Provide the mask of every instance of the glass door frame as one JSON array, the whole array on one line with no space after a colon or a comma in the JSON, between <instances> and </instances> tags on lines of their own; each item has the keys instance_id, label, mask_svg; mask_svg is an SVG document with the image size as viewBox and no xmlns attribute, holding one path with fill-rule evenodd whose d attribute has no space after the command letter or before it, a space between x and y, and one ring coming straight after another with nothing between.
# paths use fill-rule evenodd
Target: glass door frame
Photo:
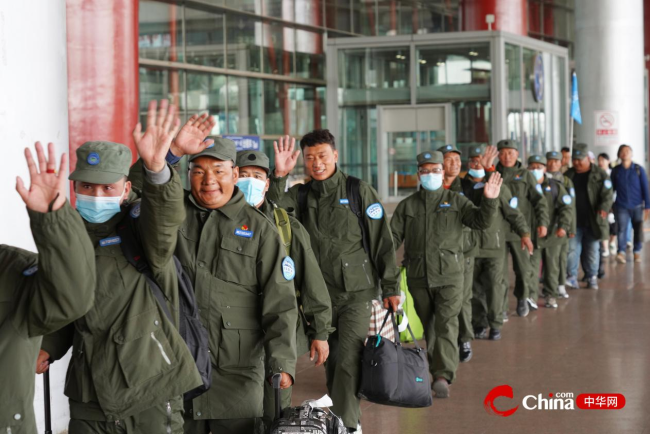
<instances>
[{"instance_id":1,"label":"glass door frame","mask_svg":"<svg viewBox=\"0 0 650 434\"><path fill-rule=\"evenodd\" d=\"M383 201L388 202L400 202L405 196L396 196L393 191L389 188L389 178L390 174L387 169L389 165L387 135L391 132L401 132L399 131L388 131L382 121L384 115L392 110L397 110L412 109L415 111L419 109L440 108L444 109L445 117L445 138L448 143L455 143L454 132L452 126L452 103L439 103L435 104L392 105L377 105L377 134L378 192ZM416 128L411 131L416 132L417 147L421 150L421 132L439 131L439 129L432 128L425 125L417 125L417 116L416 118ZM414 166L417 161L413 161Z\"/></svg>"}]
</instances>

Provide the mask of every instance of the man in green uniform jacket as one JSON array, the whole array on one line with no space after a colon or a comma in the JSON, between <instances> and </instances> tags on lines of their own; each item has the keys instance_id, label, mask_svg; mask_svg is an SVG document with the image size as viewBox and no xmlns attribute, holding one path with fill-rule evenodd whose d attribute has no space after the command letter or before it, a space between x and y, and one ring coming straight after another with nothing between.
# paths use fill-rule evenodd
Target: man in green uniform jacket
<instances>
[{"instance_id":1,"label":"man in green uniform jacket","mask_svg":"<svg viewBox=\"0 0 650 434\"><path fill-rule=\"evenodd\" d=\"M417 156L418 174L422 189L400 202L391 219L391 228L396 250L404 241L407 281L417 314L424 326L430 371L434 379L433 387L437 397L445 398L449 396L449 384L454 381L459 358L458 343L458 318L463 298L463 253L464 247L463 226L478 230L488 229L495 218L501 181L499 174L493 175L484 188L484 198L480 208L476 207L465 197L442 188L444 174L442 153L435 151L422 153Z\"/></svg>"},{"instance_id":2,"label":"man in green uniform jacket","mask_svg":"<svg viewBox=\"0 0 650 434\"><path fill-rule=\"evenodd\" d=\"M74 182L78 211L85 221L86 229L94 245L97 276L95 303L86 315L58 332L44 337L40 360L59 360L72 346L73 352L66 380L65 393L69 399L71 417L69 434L105 432L152 433L183 433L181 394L202 385L193 357L177 330L179 302L177 274L172 258L177 231L184 218L182 190L178 176L165 162L165 157L179 124L174 107L163 101L158 115L155 101L149 107L150 126L137 146L138 151L144 162L144 183L141 203L137 201L126 178L132 158L130 149L123 145L107 142L87 142L77 149L77 167L69 178ZM128 214L133 218L136 232L153 275L168 301L168 310L173 312L174 322L170 321L153 294L144 276L128 263L120 247L121 239L117 234L117 227Z\"/></svg>"},{"instance_id":3,"label":"man in green uniform jacket","mask_svg":"<svg viewBox=\"0 0 650 434\"><path fill-rule=\"evenodd\" d=\"M309 234L297 219L265 197L270 184L269 175L270 169L268 156L258 151L238 151L236 164L239 170L238 188L243 192L247 202L261 211L277 227L288 254L295 264L294 284L297 296L299 317L296 327L297 356L310 352L310 360L315 360L315 366L320 366L325 362L329 354L328 336L335 330L331 327L332 311L328 290L310 244ZM270 383L266 381L264 395L264 423L268 426L275 416L275 403L274 392ZM291 406L291 388L282 391L282 409Z\"/></svg>"},{"instance_id":4,"label":"man in green uniform jacket","mask_svg":"<svg viewBox=\"0 0 650 434\"><path fill-rule=\"evenodd\" d=\"M575 192L574 185L571 179L562 172L562 167L563 153L556 151L550 151L546 153L547 163L547 176L561 182L572 198L571 211L571 229L568 233L568 235L561 243L559 258L559 275L558 296L561 298L569 298L569 294L567 293L565 283L567 276L567 264L569 248L569 240L575 236L576 230L576 215Z\"/></svg>"},{"instance_id":5,"label":"man in green uniform jacket","mask_svg":"<svg viewBox=\"0 0 650 434\"><path fill-rule=\"evenodd\" d=\"M528 168L537 180L537 188L541 189L547 201L550 222L547 236L543 238L535 238L536 248L531 259L535 273L539 275L541 262L543 262L542 278L543 282L543 293L545 300L545 308L557 308L558 289L560 276L559 260L562 246L572 228L572 198L562 184L554 179L549 178L546 174L546 157L538 155L531 155L528 160ZM534 285L530 297L537 302L538 296L538 285ZM534 215L534 221L538 220Z\"/></svg>"},{"instance_id":6,"label":"man in green uniform jacket","mask_svg":"<svg viewBox=\"0 0 650 434\"><path fill-rule=\"evenodd\" d=\"M478 251L478 247L476 243L471 229L465 227L463 231L464 242L463 255L464 259L463 266L463 300L461 309L458 317L459 323L459 334L458 338L459 348L459 362L468 362L472 357L471 342L474 338L472 323L472 288L475 260L475 256ZM437 150L443 154L444 160L443 167L444 171L443 188L454 191L464 196L464 194L459 176L461 168L461 152L454 145L445 145Z\"/></svg>"},{"instance_id":7,"label":"man in green uniform jacket","mask_svg":"<svg viewBox=\"0 0 650 434\"><path fill-rule=\"evenodd\" d=\"M573 181L575 190L576 212L576 236L570 240L567 285L577 288L578 263L583 249L585 250L583 264L584 271L588 281L588 288L598 289L597 274L599 262L599 242L608 239L609 233L609 225L607 217L613 202L613 193L611 180L605 171L589 161L588 154L588 148L586 144L577 144L572 151L573 167L566 171L565 175Z\"/></svg>"},{"instance_id":8,"label":"man in green uniform jacket","mask_svg":"<svg viewBox=\"0 0 650 434\"><path fill-rule=\"evenodd\" d=\"M548 214L547 205L542 195L535 189L536 181L518 160L519 155L518 144L512 140L501 140L497 145L499 162L495 169L492 165L493 159L496 154L493 145L486 148L484 166L488 172L496 170L501 173L504 182L510 189L515 203L526 219L528 225L533 231L533 214L538 217L536 229L537 236L542 238L546 236L548 223ZM520 236L511 230L506 236L509 251L512 256L516 279L514 293L517 298L517 314L523 317L529 314L529 307L537 308L536 304L530 299L529 294L532 287L538 284L537 274L533 271L529 253L520 248ZM504 296L504 312L507 312L508 306L507 298L509 285L508 278L508 261L505 260L503 277L506 290Z\"/></svg>"},{"instance_id":9,"label":"man in green uniform jacket","mask_svg":"<svg viewBox=\"0 0 650 434\"><path fill-rule=\"evenodd\" d=\"M329 337L330 356L326 364L327 387L334 404L332 411L342 417L345 426L353 432L358 428L360 413L358 391L361 357L370 322L372 300L378 297L380 288L385 307L391 307L396 310L399 303L396 263L392 237L378 195L371 186L362 181L358 184L361 203L357 204L362 214L358 217L351 211L350 202L355 199L347 196L348 176L337 168L338 155L334 137L326 130L316 130L303 136L300 145L302 149L306 172L313 180L304 187L295 185L285 193L286 177L295 166L300 151L293 152L294 140L282 140L276 146L275 171L272 175L268 197L284 207L296 209L298 218L309 234L313 250L328 288L332 303L332 325L337 330ZM364 235L359 223L364 224L368 251L364 247ZM299 204L299 192L303 187L304 203Z\"/></svg>"},{"instance_id":10,"label":"man in green uniform jacket","mask_svg":"<svg viewBox=\"0 0 650 434\"><path fill-rule=\"evenodd\" d=\"M67 159L63 154L59 174L55 173L56 163L53 143L49 144L49 159L45 157L41 144L37 142L36 147L40 170L36 166L30 151L26 149L26 154L31 180L29 189L25 187L22 180L18 178L17 189L27 207L31 228L38 254L5 245L0 245L0 385L0 433L33 434L37 432L34 413L35 366L43 335L53 332L84 315L92 307L95 291L95 264L92 259L93 248L80 216L71 207L66 198L67 179L66 175Z\"/></svg>"},{"instance_id":11,"label":"man in green uniform jacket","mask_svg":"<svg viewBox=\"0 0 650 434\"><path fill-rule=\"evenodd\" d=\"M530 235L530 229L512 196L509 188L504 183L500 190L498 208L494 221L489 228L481 231L471 231L478 247L473 275L472 322L476 338L483 339L497 340L501 339L501 331L503 324L503 302L505 287L503 283L504 263L507 259L506 240L506 234L511 230L521 237L521 249L527 251L532 255L533 247ZM465 196L473 202L475 206L480 206L484 195L485 184L492 172L487 173L482 165L483 149L479 146L469 149L468 173L461 181L462 190ZM490 329L488 335L488 325Z\"/></svg>"}]
</instances>

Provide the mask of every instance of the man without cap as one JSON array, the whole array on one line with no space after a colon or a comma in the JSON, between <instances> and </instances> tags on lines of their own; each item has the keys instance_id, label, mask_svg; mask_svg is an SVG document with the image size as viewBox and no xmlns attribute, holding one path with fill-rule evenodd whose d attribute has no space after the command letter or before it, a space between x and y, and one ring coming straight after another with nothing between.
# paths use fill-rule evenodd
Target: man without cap
<instances>
[{"instance_id":1,"label":"man without cap","mask_svg":"<svg viewBox=\"0 0 650 434\"><path fill-rule=\"evenodd\" d=\"M565 146L561 150L561 167L560 172L565 173L571 166L571 150L570 148Z\"/></svg>"},{"instance_id":2,"label":"man without cap","mask_svg":"<svg viewBox=\"0 0 650 434\"><path fill-rule=\"evenodd\" d=\"M546 176L562 183L562 184L571 197L572 201L571 206L571 229L562 241L560 246L558 267L559 271L558 294L559 298L569 298L569 294L567 293L565 283L567 276L567 264L569 248L569 240L575 237L576 229L576 213L575 190L572 180L561 171L562 163L562 154L557 151L550 151L546 153L547 165Z\"/></svg>"},{"instance_id":3,"label":"man without cap","mask_svg":"<svg viewBox=\"0 0 650 434\"><path fill-rule=\"evenodd\" d=\"M562 184L546 175L546 167L547 161L544 156L536 155L531 155L528 160L528 168L537 181L537 188L542 191L547 202L550 222L547 237L535 237L536 248L532 257L533 270L538 277L542 263L543 294L546 308L557 308L558 288L560 280L559 265L559 256L562 244L572 230L572 210L573 200ZM538 285L533 285L530 297L536 302L538 298ZM534 222L537 216L533 216Z\"/></svg>"},{"instance_id":4,"label":"man without cap","mask_svg":"<svg viewBox=\"0 0 650 434\"><path fill-rule=\"evenodd\" d=\"M247 202L261 211L272 222L276 225L289 258L293 261L295 276L293 280L297 295L299 318L296 326L297 356L310 352L310 360L315 361L315 366L320 366L326 361L329 354L328 336L335 330L331 327L332 314L330 297L323 277L311 247L309 235L300 222L290 214L265 197L270 184L269 175L270 169L268 156L258 151L242 151L237 153L236 165L239 169L239 179L237 185L244 195ZM270 383L266 382L264 393L264 423L268 429L275 416L275 396ZM291 388L282 391L282 408L291 407Z\"/></svg>"},{"instance_id":5,"label":"man without cap","mask_svg":"<svg viewBox=\"0 0 650 434\"><path fill-rule=\"evenodd\" d=\"M334 404L332 411L342 417L343 422L350 432L360 429L360 403L357 395L360 378L360 366L364 342L366 338L370 321L372 302L381 293L386 308L390 307L396 311L400 300L397 285L398 272L391 234L377 193L371 186L344 173L337 167L338 157L334 138L328 130L315 130L303 136L300 142L306 173L312 180L306 184L295 185L285 193L286 177L295 166L300 152L294 150L295 140L287 137L275 144L275 170L272 174L268 196L286 208L295 208L298 218L310 235L312 245L332 301L332 325L337 330L329 337L330 357L326 363L327 387ZM359 214L352 213L352 204L359 208ZM357 185L358 198L351 189L353 184Z\"/></svg>"},{"instance_id":6,"label":"man without cap","mask_svg":"<svg viewBox=\"0 0 650 434\"><path fill-rule=\"evenodd\" d=\"M501 173L504 182L510 189L513 196L513 205L517 206L525 217L530 228L536 230L538 237L543 238L547 235L548 217L547 203L535 187L537 183L533 176L526 170L518 160L519 155L518 144L512 140L501 140L497 145L496 150L492 145L487 148L485 154L486 171L497 171ZM537 273L533 271L529 253L520 248L520 236L511 230L506 237L508 248L512 257L516 279L514 293L517 298L517 314L523 317L528 315L530 308L536 309L537 305L529 296L532 286L538 284ZM504 299L504 312L507 312L508 305L507 300L509 284L508 279L508 261L505 261L503 277L506 288ZM495 169L491 164L498 151L499 162ZM533 226L533 214L537 217L536 226Z\"/></svg>"},{"instance_id":7,"label":"man without cap","mask_svg":"<svg viewBox=\"0 0 650 434\"><path fill-rule=\"evenodd\" d=\"M273 374L281 374L281 389L288 389L293 383L296 361L296 326L298 318L293 280L296 268L282 245L276 228L263 213L248 204L243 193L237 186L240 171L235 167L236 149L233 141L221 138L204 141L215 121L206 115L195 115L187 122L193 126L195 133L177 136L166 158L168 163L175 165L188 154L190 190L185 192L184 206L186 218L180 227L176 253L194 286L201 320L208 330L210 352L212 359L212 386L205 394L185 403L185 434L225 433L230 434L249 434L259 430L263 413L264 381L270 381Z\"/></svg>"},{"instance_id":8,"label":"man without cap","mask_svg":"<svg viewBox=\"0 0 650 434\"><path fill-rule=\"evenodd\" d=\"M203 384L190 352L177 330L179 302L177 274L172 258L178 228L183 221L182 190L178 176L165 162L165 155L179 126L174 107L162 101L157 115L155 100L149 105L148 116L151 124L136 147L143 161L142 201L136 200L127 177L132 160L131 150L124 145L108 142L87 142L77 149L77 165L69 179L74 181L77 210L85 222L86 229L93 244L97 275L94 305L86 315L58 332L44 337L39 361L60 360L72 346L72 357L67 374L65 392L69 399L71 419L68 430L70 434L107 432L150 433L183 433L182 394ZM117 234L119 226L129 215L153 276L168 300L166 309L174 313L172 322L154 295L144 275L128 262L121 249L122 238ZM40 363L36 366L41 372L48 365Z\"/></svg>"},{"instance_id":9,"label":"man without cap","mask_svg":"<svg viewBox=\"0 0 650 434\"><path fill-rule=\"evenodd\" d=\"M485 230L472 232L473 236L478 247L476 256L473 276L472 297L472 323L476 339L484 339L497 340L501 339L501 331L503 324L503 302L505 287L503 283L504 262L507 258L506 243L506 234L511 229L521 237L521 248L532 254L533 248L530 236L530 230L523 215L514 202L509 188L504 184L500 188L498 207L493 223ZM462 190L465 196L473 202L475 206L480 206L484 195L485 184L493 172L485 172L482 161L484 154L482 147L470 147L468 164L469 170L466 176L461 180Z\"/></svg>"},{"instance_id":10,"label":"man without cap","mask_svg":"<svg viewBox=\"0 0 650 434\"><path fill-rule=\"evenodd\" d=\"M589 161L587 144L577 144L573 149L572 157L573 167L564 174L574 182L576 207L576 236L570 240L570 244L568 260L568 272L567 285L578 288L577 276L579 258L583 257L583 268L588 281L588 288L598 289L597 274L599 262L599 242L606 239L609 234L609 228L607 216L612 205L613 197L612 183L607 173Z\"/></svg>"},{"instance_id":11,"label":"man without cap","mask_svg":"<svg viewBox=\"0 0 650 434\"><path fill-rule=\"evenodd\" d=\"M63 153L59 173L56 173L56 162L53 143L49 143L49 158L45 157L41 144L36 142L37 166L29 149L24 150L30 174L30 187L26 188L21 178L17 178L17 189L27 208L31 228L38 254L6 245L0 245L0 385L0 432L36 434L37 430L34 412L35 366L43 335L53 332L84 315L93 305L95 290L95 264L92 245L79 214L75 212L66 199L67 179L66 175L67 157Z\"/></svg>"},{"instance_id":12,"label":"man without cap","mask_svg":"<svg viewBox=\"0 0 650 434\"><path fill-rule=\"evenodd\" d=\"M458 317L463 301L463 253L464 247L463 226L478 230L488 229L495 218L501 182L500 174L495 173L485 185L484 196L480 208L476 207L466 197L443 188L444 171L443 166L444 160L441 152L431 151L417 155L418 175L422 188L399 203L390 222L396 250L404 241L407 281L417 314L424 326L430 370L434 380L433 389L438 398L449 397L449 386L455 379L458 362Z\"/></svg>"},{"instance_id":13,"label":"man without cap","mask_svg":"<svg viewBox=\"0 0 650 434\"><path fill-rule=\"evenodd\" d=\"M463 264L463 297L462 306L458 317L459 325L459 334L458 338L459 348L459 362L468 362L472 357L471 341L474 340L474 336L472 324L472 291L473 275L475 259L474 258L478 250L471 228L464 227L463 232L463 255L464 259ZM444 172L443 187L448 190L464 195L461 183L459 176L461 168L461 152L453 145L445 145L437 150L443 154L443 168Z\"/></svg>"}]
</instances>

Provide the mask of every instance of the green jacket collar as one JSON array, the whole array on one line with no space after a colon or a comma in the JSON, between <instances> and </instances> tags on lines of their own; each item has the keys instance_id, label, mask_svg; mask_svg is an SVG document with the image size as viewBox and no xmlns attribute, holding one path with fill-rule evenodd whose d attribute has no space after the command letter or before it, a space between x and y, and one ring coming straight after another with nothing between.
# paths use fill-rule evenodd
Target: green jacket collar
<instances>
[{"instance_id":1,"label":"green jacket collar","mask_svg":"<svg viewBox=\"0 0 650 434\"><path fill-rule=\"evenodd\" d=\"M273 211L274 207L273 206L267 198L265 198L262 204L258 210L273 221L274 219Z\"/></svg>"},{"instance_id":2,"label":"green jacket collar","mask_svg":"<svg viewBox=\"0 0 650 434\"><path fill-rule=\"evenodd\" d=\"M506 167L504 166L500 163L497 164L496 170L503 174L513 174L522 170L522 163L518 160L513 167Z\"/></svg>"},{"instance_id":3,"label":"green jacket collar","mask_svg":"<svg viewBox=\"0 0 650 434\"><path fill-rule=\"evenodd\" d=\"M423 188L421 188L419 193L421 198L424 202L439 201L446 190L441 186L438 190L432 191L427 190Z\"/></svg>"},{"instance_id":4,"label":"green jacket collar","mask_svg":"<svg viewBox=\"0 0 650 434\"><path fill-rule=\"evenodd\" d=\"M329 178L322 181L312 180L312 188L322 196L326 196L333 193L337 191L341 182L345 182L345 177L342 173L337 166L335 173Z\"/></svg>"}]
</instances>

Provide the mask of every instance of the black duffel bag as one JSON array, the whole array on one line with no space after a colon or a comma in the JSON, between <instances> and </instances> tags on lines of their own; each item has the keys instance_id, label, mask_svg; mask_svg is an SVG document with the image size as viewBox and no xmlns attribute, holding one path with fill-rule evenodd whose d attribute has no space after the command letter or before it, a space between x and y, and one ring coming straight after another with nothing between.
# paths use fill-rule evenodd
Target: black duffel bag
<instances>
[{"instance_id":1,"label":"black duffel bag","mask_svg":"<svg viewBox=\"0 0 650 434\"><path fill-rule=\"evenodd\" d=\"M374 403L399 407L420 408L432 406L432 395L429 377L429 371L426 353L418 344L409 325L407 327L415 343L416 348L406 348L401 345L399 338L399 334L392 309L386 316L378 333L368 339L363 352L361 371L361 382L358 397ZM381 332L389 316L395 331L396 343L381 337Z\"/></svg>"}]
</instances>

